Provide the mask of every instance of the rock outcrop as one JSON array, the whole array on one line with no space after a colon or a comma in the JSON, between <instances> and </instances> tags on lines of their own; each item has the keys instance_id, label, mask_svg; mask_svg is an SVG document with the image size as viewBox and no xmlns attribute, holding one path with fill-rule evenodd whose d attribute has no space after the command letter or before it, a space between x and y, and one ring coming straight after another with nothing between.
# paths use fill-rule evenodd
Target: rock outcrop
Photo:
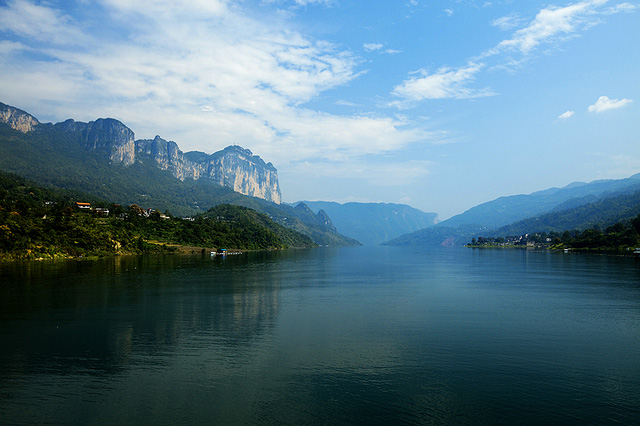
<instances>
[{"instance_id":1,"label":"rock outcrop","mask_svg":"<svg viewBox=\"0 0 640 426\"><path fill-rule=\"evenodd\" d=\"M59 130L71 133L76 133L85 149L101 151L108 155L109 159L113 162L122 163L127 167L135 162L135 145L134 132L121 122L111 118L106 119L98 119L94 121L86 123L82 122L77 122L71 119L55 124L54 127Z\"/></svg>"},{"instance_id":2,"label":"rock outcrop","mask_svg":"<svg viewBox=\"0 0 640 426\"><path fill-rule=\"evenodd\" d=\"M136 140L136 152L145 154L152 157L161 169L170 171L179 180L192 179L196 180L204 179L232 189L243 194L260 198L279 204L281 203L281 195L276 168L270 163L265 163L259 156L255 156L250 150L237 146L230 146L221 151L210 154L195 151L183 153L175 142L165 140L157 136L151 140Z\"/></svg>"},{"instance_id":3,"label":"rock outcrop","mask_svg":"<svg viewBox=\"0 0 640 426\"><path fill-rule=\"evenodd\" d=\"M165 140L157 136L151 140L135 140L134 132L121 122L113 118L99 119L86 123L71 119L55 124L40 124L36 118L19 109L0 103L0 122L7 124L13 129L25 133L35 130L45 132L52 130L67 134L76 140L87 150L100 152L108 157L111 162L130 166L143 156L152 158L162 170L166 170L180 180L191 179L197 180L204 179L229 188L245 195L261 198L279 204L282 200L276 168L270 163L266 163L250 151L239 146L230 146L221 151L210 154L195 151L183 153L175 142Z\"/></svg>"},{"instance_id":4,"label":"rock outcrop","mask_svg":"<svg viewBox=\"0 0 640 426\"><path fill-rule=\"evenodd\" d=\"M0 103L0 122L7 124L13 129L25 133L31 132L40 122L34 117L22 110Z\"/></svg>"}]
</instances>

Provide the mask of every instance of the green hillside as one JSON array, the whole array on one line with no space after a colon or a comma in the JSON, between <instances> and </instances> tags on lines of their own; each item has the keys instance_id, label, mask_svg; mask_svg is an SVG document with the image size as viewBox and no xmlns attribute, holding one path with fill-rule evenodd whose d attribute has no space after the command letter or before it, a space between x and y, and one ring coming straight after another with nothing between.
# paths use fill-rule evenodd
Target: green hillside
<instances>
[{"instance_id":1,"label":"green hillside","mask_svg":"<svg viewBox=\"0 0 640 426\"><path fill-rule=\"evenodd\" d=\"M520 221L493 231L488 235L496 237L538 232L562 232L566 230L583 230L595 227L606 228L615 224L629 221L640 214L640 191L606 198L572 208L553 212Z\"/></svg>"},{"instance_id":2,"label":"green hillside","mask_svg":"<svg viewBox=\"0 0 640 426\"><path fill-rule=\"evenodd\" d=\"M76 192L43 188L21 177L0 172L0 259L24 259L132 254L171 250L166 244L175 244L214 248L257 249L316 246L310 238L273 222L267 216L244 207L228 205L219 205L188 221L177 217L163 217L159 211L145 212L137 205L125 207L100 201L91 196ZM77 207L76 201L91 203L94 210L84 211ZM108 212L94 209L101 206L107 208Z\"/></svg>"}]
</instances>

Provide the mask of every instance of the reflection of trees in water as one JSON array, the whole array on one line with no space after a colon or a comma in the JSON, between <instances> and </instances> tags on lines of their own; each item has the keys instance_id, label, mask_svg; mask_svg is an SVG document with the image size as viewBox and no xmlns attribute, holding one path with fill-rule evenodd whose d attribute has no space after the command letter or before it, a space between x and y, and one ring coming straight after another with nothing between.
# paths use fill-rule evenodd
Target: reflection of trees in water
<instances>
[{"instance_id":1,"label":"reflection of trees in water","mask_svg":"<svg viewBox=\"0 0 640 426\"><path fill-rule=\"evenodd\" d=\"M246 255L213 260L208 256L161 256L117 257L94 261L38 262L7 264L0 266L0 276L5 284L0 290L0 338L3 343L0 353L0 382L41 371L61 374L86 370L92 374L99 372L114 374L123 371L135 356L157 356L155 361L160 362L195 337L214 340L231 351L237 347L249 345L257 337L269 331L275 323L278 312L279 273L274 258L281 254L252 254L250 261Z\"/></svg>"}]
</instances>

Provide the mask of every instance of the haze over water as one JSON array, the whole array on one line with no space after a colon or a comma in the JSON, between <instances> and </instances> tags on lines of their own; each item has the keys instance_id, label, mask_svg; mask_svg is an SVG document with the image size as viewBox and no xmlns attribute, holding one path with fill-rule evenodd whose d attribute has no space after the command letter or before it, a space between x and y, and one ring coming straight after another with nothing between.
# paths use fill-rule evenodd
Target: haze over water
<instances>
[{"instance_id":1,"label":"haze over water","mask_svg":"<svg viewBox=\"0 0 640 426\"><path fill-rule=\"evenodd\" d=\"M640 263L632 258L510 250L493 250L364 247L253 253L223 259L197 255L179 256L122 257L93 261L11 263L0 265L0 424L464 424L632 424L640 419Z\"/></svg>"}]
</instances>

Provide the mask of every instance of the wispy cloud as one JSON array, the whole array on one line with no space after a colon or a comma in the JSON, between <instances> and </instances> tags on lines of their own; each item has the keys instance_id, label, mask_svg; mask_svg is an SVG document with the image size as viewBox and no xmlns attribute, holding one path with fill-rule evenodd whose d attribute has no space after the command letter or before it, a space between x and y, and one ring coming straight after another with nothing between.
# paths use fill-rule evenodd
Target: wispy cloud
<instances>
[{"instance_id":1,"label":"wispy cloud","mask_svg":"<svg viewBox=\"0 0 640 426\"><path fill-rule=\"evenodd\" d=\"M565 120L571 117L575 114L575 111L569 110L558 116L559 119Z\"/></svg>"},{"instance_id":2,"label":"wispy cloud","mask_svg":"<svg viewBox=\"0 0 640 426\"><path fill-rule=\"evenodd\" d=\"M472 63L463 68L453 69L444 67L439 69L433 73L429 73L425 70L419 70L420 76L410 78L394 88L392 94L402 98L407 101L412 102L420 101L428 99L443 99L447 98L462 99L466 99L492 95L491 91L487 89L472 89L467 86L474 81L476 76L484 65Z\"/></svg>"},{"instance_id":3,"label":"wispy cloud","mask_svg":"<svg viewBox=\"0 0 640 426\"><path fill-rule=\"evenodd\" d=\"M384 45L380 43L364 43L363 48L368 52L375 52L387 54L397 54L401 52L400 50L392 49L383 49Z\"/></svg>"},{"instance_id":4,"label":"wispy cloud","mask_svg":"<svg viewBox=\"0 0 640 426\"><path fill-rule=\"evenodd\" d=\"M612 14L624 12L626 13L630 13L640 9L640 5L628 3L622 3L615 5L612 7L605 10L605 14Z\"/></svg>"},{"instance_id":5,"label":"wispy cloud","mask_svg":"<svg viewBox=\"0 0 640 426\"><path fill-rule=\"evenodd\" d=\"M370 52L373 51L377 51L382 49L384 45L379 43L365 43L363 46L365 50Z\"/></svg>"},{"instance_id":6,"label":"wispy cloud","mask_svg":"<svg viewBox=\"0 0 640 426\"><path fill-rule=\"evenodd\" d=\"M399 107L406 107L411 102L433 99L467 99L494 94L490 88L475 89L470 86L482 69L509 68L519 65L541 46L561 42L577 35L579 31L584 30L598 23L602 16L610 14L633 11L636 7L628 3L622 3L609 8L605 7L609 0L585 0L563 7L550 6L539 11L533 20L521 28L512 33L511 37L503 40L491 48L468 60L471 65L456 68L444 67L432 74L420 69L421 77L410 77L393 89L392 95L403 98L403 101L390 103ZM526 21L515 14L493 20L492 24L504 30L512 30ZM476 63L486 64L481 66Z\"/></svg>"},{"instance_id":7,"label":"wispy cloud","mask_svg":"<svg viewBox=\"0 0 640 426\"><path fill-rule=\"evenodd\" d=\"M86 40L87 35L74 25L72 18L54 9L48 7L35 4L25 0L11 0L6 3L6 6L0 8L0 27L5 31L11 32L19 36L42 42L46 42L56 44L70 44L77 45Z\"/></svg>"},{"instance_id":8,"label":"wispy cloud","mask_svg":"<svg viewBox=\"0 0 640 426\"><path fill-rule=\"evenodd\" d=\"M595 104L589 106L587 111L598 113L603 112L608 110L620 108L632 103L632 99L610 99L606 96L602 96L598 98Z\"/></svg>"},{"instance_id":9,"label":"wispy cloud","mask_svg":"<svg viewBox=\"0 0 640 426\"><path fill-rule=\"evenodd\" d=\"M562 40L575 34L578 29L587 27L594 24L596 16L605 12L601 9L609 0L587 0L564 7L551 7L543 9L536 15L535 19L526 26L516 31L511 38L502 41L483 55L490 56L507 51L515 51L526 55L542 44Z\"/></svg>"},{"instance_id":10,"label":"wispy cloud","mask_svg":"<svg viewBox=\"0 0 640 426\"><path fill-rule=\"evenodd\" d=\"M504 31L511 30L518 27L524 20L516 15L510 15L494 19L490 24L499 28Z\"/></svg>"}]
</instances>

